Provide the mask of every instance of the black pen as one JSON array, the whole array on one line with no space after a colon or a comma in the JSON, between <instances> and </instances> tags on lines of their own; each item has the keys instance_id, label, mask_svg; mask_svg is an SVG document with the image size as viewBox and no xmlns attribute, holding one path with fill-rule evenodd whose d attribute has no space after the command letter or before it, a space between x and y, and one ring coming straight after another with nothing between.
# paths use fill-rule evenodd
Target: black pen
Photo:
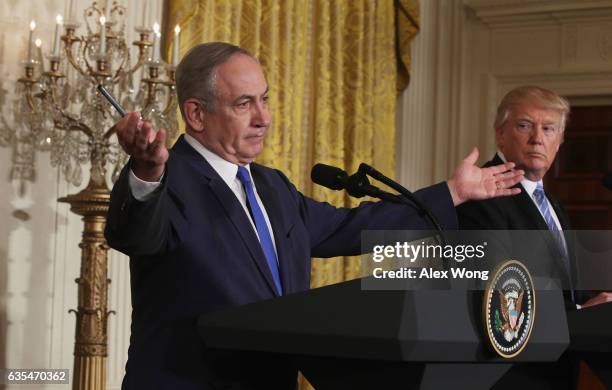
<instances>
[{"instance_id":1,"label":"black pen","mask_svg":"<svg viewBox=\"0 0 612 390\"><path fill-rule=\"evenodd\" d=\"M126 116L128 114L127 113L116 100L100 83L97 87L97 89L109 102L118 112L121 116L122 117Z\"/></svg>"}]
</instances>

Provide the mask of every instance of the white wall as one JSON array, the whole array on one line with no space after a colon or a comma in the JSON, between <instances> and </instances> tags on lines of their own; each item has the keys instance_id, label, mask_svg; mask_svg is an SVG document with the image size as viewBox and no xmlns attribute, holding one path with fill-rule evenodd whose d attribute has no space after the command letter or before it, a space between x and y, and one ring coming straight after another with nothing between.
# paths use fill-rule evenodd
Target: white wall
<instances>
[{"instance_id":1,"label":"white wall","mask_svg":"<svg viewBox=\"0 0 612 390\"><path fill-rule=\"evenodd\" d=\"M577 97L589 97L593 101L608 99L612 94L612 0L421 0L421 30L411 48L414 63L411 74L411 83L401 98L398 115L400 138L398 146L398 179L415 189L449 177L458 161L470 151L473 146L478 146L481 152L480 163L489 160L495 151L492 123L496 106L506 92L519 85L534 84L549 88L569 97L571 101L578 101Z\"/></svg>"},{"instance_id":2,"label":"white wall","mask_svg":"<svg viewBox=\"0 0 612 390\"><path fill-rule=\"evenodd\" d=\"M81 252L78 246L82 229L80 218L69 211L69 205L57 203L56 198L77 192L80 188L69 187L55 168L50 167L48 154L40 153L37 157L37 177L35 183L27 183L22 189L17 183L8 181L11 164L11 149L0 147L0 368L67 368L72 370L75 323L74 314L68 314L68 310L76 308L77 284L73 281L79 274ZM0 114L9 128L14 126L13 100L16 81L24 73L20 62L26 57L29 21L34 19L37 23L36 35L43 40L43 50L49 50L54 29L55 14L66 14L70 0L2 0L0 4ZM129 340L130 306L128 259L114 251L109 251L109 276L111 280L108 308L117 312L109 321L109 388L120 389ZM149 1L150 19L161 20L162 0L120 0L128 9L127 33L131 33L135 24L142 24L145 2ZM80 14L83 8L91 3L87 1L73 1ZM54 386L27 386L31 389L50 389ZM137 37L132 33L128 38L129 43ZM16 389L24 386L7 386L6 389ZM1 120L0 127L6 126Z\"/></svg>"}]
</instances>

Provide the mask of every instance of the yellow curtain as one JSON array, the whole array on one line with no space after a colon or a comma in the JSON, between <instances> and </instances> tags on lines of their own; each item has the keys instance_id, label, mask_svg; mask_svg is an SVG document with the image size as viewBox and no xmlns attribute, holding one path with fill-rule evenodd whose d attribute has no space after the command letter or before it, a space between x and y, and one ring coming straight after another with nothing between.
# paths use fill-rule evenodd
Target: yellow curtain
<instances>
[{"instance_id":1,"label":"yellow curtain","mask_svg":"<svg viewBox=\"0 0 612 390\"><path fill-rule=\"evenodd\" d=\"M391 177L395 176L395 126L396 94L408 84L409 43L418 30L418 8L415 0L378 1L374 0L168 0L164 35L171 37L175 23L181 26L180 54L200 42L227 41L248 49L261 61L270 87L270 103L273 114L273 125L266 142L265 150L257 162L282 169L303 193L339 206L354 206L359 202L340 192L333 192L310 183L310 168L318 162L339 166L353 173L361 162L368 162ZM314 260L311 285L315 287L357 277L360 271L358 258ZM172 40L168 40L167 53L172 53Z\"/></svg>"}]
</instances>

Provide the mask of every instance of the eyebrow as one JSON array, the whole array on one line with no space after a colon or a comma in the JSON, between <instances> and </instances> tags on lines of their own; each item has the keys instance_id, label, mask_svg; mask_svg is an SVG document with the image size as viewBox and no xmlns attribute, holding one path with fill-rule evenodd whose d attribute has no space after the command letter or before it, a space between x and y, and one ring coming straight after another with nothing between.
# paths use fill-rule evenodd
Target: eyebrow
<instances>
[{"instance_id":1,"label":"eyebrow","mask_svg":"<svg viewBox=\"0 0 612 390\"><path fill-rule=\"evenodd\" d=\"M238 102L244 99L253 100L255 100L256 96L254 95L242 94L244 95L241 95L235 99L234 98L234 103ZM268 86L262 95L263 96L267 95L269 92L269 88Z\"/></svg>"},{"instance_id":2,"label":"eyebrow","mask_svg":"<svg viewBox=\"0 0 612 390\"><path fill-rule=\"evenodd\" d=\"M519 121L525 121L533 124L536 121L529 117L520 117L516 119ZM542 124L546 125L553 124L553 125L557 124L557 122L553 120L549 120L547 121L543 121Z\"/></svg>"}]
</instances>

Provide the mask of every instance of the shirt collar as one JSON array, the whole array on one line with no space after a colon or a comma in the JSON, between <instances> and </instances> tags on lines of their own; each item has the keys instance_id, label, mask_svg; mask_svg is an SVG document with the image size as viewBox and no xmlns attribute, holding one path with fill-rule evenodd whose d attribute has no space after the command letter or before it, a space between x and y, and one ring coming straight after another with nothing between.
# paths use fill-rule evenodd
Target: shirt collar
<instances>
[{"instance_id":1,"label":"shirt collar","mask_svg":"<svg viewBox=\"0 0 612 390\"><path fill-rule=\"evenodd\" d=\"M543 189L543 182L542 180L536 181L532 181L525 178L519 183L523 186L523 187L525 191L529 196L529 197L533 197L533 193L535 190L538 184L542 184L541 185ZM501 151L498 150L497 153L498 157L506 164L507 160Z\"/></svg>"},{"instance_id":2,"label":"shirt collar","mask_svg":"<svg viewBox=\"0 0 612 390\"><path fill-rule=\"evenodd\" d=\"M193 137L186 133L184 136L186 142L196 150L199 154L203 156L206 160L228 186L231 188L236 179L238 168L239 166L226 160L205 147ZM247 164L245 167L250 173L250 164Z\"/></svg>"}]
</instances>

